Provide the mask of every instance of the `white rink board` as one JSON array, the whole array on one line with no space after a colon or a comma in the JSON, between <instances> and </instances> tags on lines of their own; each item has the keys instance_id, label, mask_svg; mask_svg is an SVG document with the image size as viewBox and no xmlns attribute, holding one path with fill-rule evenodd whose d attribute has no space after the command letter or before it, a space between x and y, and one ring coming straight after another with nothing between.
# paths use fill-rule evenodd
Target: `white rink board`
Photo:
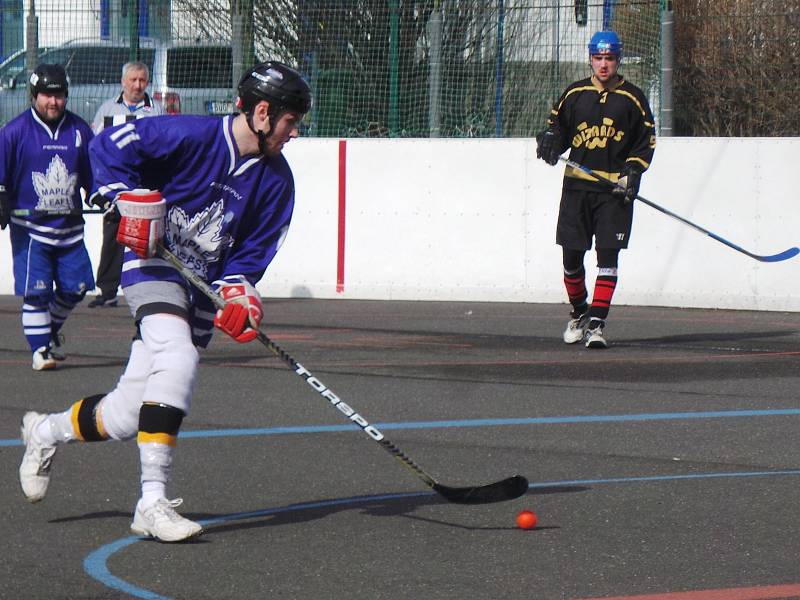
<instances>
[{"instance_id":1,"label":"white rink board","mask_svg":"<svg viewBox=\"0 0 800 600\"><path fill-rule=\"evenodd\" d=\"M339 213L339 140L304 139L293 141L285 150L296 178L297 202L292 227L284 245L259 288L265 296L370 299L566 302L561 270L561 251L554 241L563 166L551 167L535 158L535 141L525 139L437 140L347 140L346 233L343 292L337 292L337 236ZM799 138L661 138L653 165L643 179L641 195L756 254L774 254L800 243L800 212L796 208L793 171L800 148ZM760 263L639 202L636 207L631 246L620 254L620 282L613 303L664 306L800 311L800 257L777 263ZM8 231L0 235L0 294L13 293ZM99 257L100 220L87 215L87 245L95 265ZM590 283L594 276L594 254L586 254Z\"/></svg>"},{"instance_id":2,"label":"white rink board","mask_svg":"<svg viewBox=\"0 0 800 600\"><path fill-rule=\"evenodd\" d=\"M287 242L267 275L269 294L292 295L292 288L278 289L277 280L291 280L293 264L323 277L294 286L306 288L308 296L382 299L565 302L559 248L554 242L563 166L551 167L535 158L535 141L514 139L506 140L347 140L347 232L345 292L335 293L335 258L309 252L314 244L298 242L306 226L298 215ZM651 170L645 174L641 192L645 197L756 254L774 254L800 243L800 213L794 208L792 172L793 158L800 150L800 138L662 138ZM641 203L637 204L631 246L620 254L620 283L615 296L615 304L800 311L800 285L796 279L800 257L777 263L760 263ZM336 171L324 165L338 160L337 140L299 140L287 153L296 174L299 205L307 197L316 206L336 206L337 182L326 182L317 173ZM306 148L321 145L330 149L311 158ZM594 278L594 254L588 253L586 263L590 277ZM315 265L323 260L328 271L321 274ZM333 218L327 229L336 229Z\"/></svg>"}]
</instances>

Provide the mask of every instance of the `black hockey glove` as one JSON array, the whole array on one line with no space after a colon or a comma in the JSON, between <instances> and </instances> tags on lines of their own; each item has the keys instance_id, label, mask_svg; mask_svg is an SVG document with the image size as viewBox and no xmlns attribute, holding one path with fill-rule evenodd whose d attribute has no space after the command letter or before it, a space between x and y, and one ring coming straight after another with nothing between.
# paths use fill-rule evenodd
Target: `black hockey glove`
<instances>
[{"instance_id":1,"label":"black hockey glove","mask_svg":"<svg viewBox=\"0 0 800 600\"><path fill-rule=\"evenodd\" d=\"M537 157L543 160L550 165L556 165L560 155L561 142L558 135L552 129L548 129L541 132L536 136L537 144Z\"/></svg>"},{"instance_id":2,"label":"black hockey glove","mask_svg":"<svg viewBox=\"0 0 800 600\"><path fill-rule=\"evenodd\" d=\"M115 205L108 199L96 191L88 200L87 203L90 207L96 207L105 211L102 217L104 221L112 223L117 223L120 221L121 217Z\"/></svg>"},{"instance_id":3,"label":"black hockey glove","mask_svg":"<svg viewBox=\"0 0 800 600\"><path fill-rule=\"evenodd\" d=\"M87 206L90 208L98 208L104 210L108 210L111 206L111 201L98 192L96 192L90 196L86 202Z\"/></svg>"},{"instance_id":4,"label":"black hockey glove","mask_svg":"<svg viewBox=\"0 0 800 600\"><path fill-rule=\"evenodd\" d=\"M8 197L8 193L3 188L0 192L0 230L5 230L9 223L11 214L10 205L10 201Z\"/></svg>"},{"instance_id":5,"label":"black hockey glove","mask_svg":"<svg viewBox=\"0 0 800 600\"><path fill-rule=\"evenodd\" d=\"M639 164L630 162L623 167L620 173L617 187L614 188L613 193L618 196L621 196L626 204L632 202L638 194L643 170Z\"/></svg>"},{"instance_id":6,"label":"black hockey glove","mask_svg":"<svg viewBox=\"0 0 800 600\"><path fill-rule=\"evenodd\" d=\"M110 223L119 223L121 220L121 215L116 205L116 204L110 206L102 216L103 221Z\"/></svg>"}]
</instances>

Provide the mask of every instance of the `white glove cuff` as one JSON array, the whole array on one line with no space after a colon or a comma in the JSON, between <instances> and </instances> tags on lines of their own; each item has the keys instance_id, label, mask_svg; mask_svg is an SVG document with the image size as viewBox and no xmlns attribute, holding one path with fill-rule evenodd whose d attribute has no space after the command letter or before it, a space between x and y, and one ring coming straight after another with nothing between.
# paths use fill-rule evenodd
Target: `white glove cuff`
<instances>
[{"instance_id":1,"label":"white glove cuff","mask_svg":"<svg viewBox=\"0 0 800 600\"><path fill-rule=\"evenodd\" d=\"M166 212L166 202L158 191L142 190L137 189L120 193L117 200L116 204L122 216L143 219L159 219L165 216Z\"/></svg>"}]
</instances>

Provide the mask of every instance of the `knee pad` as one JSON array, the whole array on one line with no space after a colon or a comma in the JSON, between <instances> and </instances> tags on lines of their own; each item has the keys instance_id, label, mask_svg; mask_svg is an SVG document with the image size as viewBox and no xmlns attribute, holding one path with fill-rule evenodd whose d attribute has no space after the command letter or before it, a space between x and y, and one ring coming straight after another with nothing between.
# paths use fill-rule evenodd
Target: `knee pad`
<instances>
[{"instance_id":1,"label":"knee pad","mask_svg":"<svg viewBox=\"0 0 800 600\"><path fill-rule=\"evenodd\" d=\"M571 274L576 273L582 269L585 251L564 248L562 250L562 260L565 274Z\"/></svg>"},{"instance_id":2,"label":"knee pad","mask_svg":"<svg viewBox=\"0 0 800 600\"><path fill-rule=\"evenodd\" d=\"M615 248L610 249L596 249L597 259L597 265L599 268L614 269L618 268L618 259L620 250Z\"/></svg>"},{"instance_id":3,"label":"knee pad","mask_svg":"<svg viewBox=\"0 0 800 600\"><path fill-rule=\"evenodd\" d=\"M176 408L185 414L189 412L192 390L199 358L197 350L192 342L190 326L186 320L166 314L146 315L140 322L142 342L149 352L152 361L142 397L143 402L163 405Z\"/></svg>"},{"instance_id":4,"label":"knee pad","mask_svg":"<svg viewBox=\"0 0 800 600\"><path fill-rule=\"evenodd\" d=\"M49 305L53 298L53 293L42 293L44 294L28 295L24 296L23 299L24 304L33 307L38 308L47 309Z\"/></svg>"},{"instance_id":5,"label":"knee pad","mask_svg":"<svg viewBox=\"0 0 800 600\"><path fill-rule=\"evenodd\" d=\"M138 438L138 443L157 443L170 446L174 446L184 415L183 411L170 406L145 402L139 411Z\"/></svg>"},{"instance_id":6,"label":"knee pad","mask_svg":"<svg viewBox=\"0 0 800 600\"><path fill-rule=\"evenodd\" d=\"M104 397L103 393L86 397L75 403L72 408L71 418L76 439L87 442L100 441L108 439L108 435L105 431L102 421L98 417L97 408Z\"/></svg>"},{"instance_id":7,"label":"knee pad","mask_svg":"<svg viewBox=\"0 0 800 600\"><path fill-rule=\"evenodd\" d=\"M69 293L56 291L49 307L55 329L58 331L74 308L82 299L84 294Z\"/></svg>"},{"instance_id":8,"label":"knee pad","mask_svg":"<svg viewBox=\"0 0 800 600\"><path fill-rule=\"evenodd\" d=\"M64 292L57 290L54 295L54 300L67 307L72 308L82 301L86 294L85 290L81 293Z\"/></svg>"}]
</instances>

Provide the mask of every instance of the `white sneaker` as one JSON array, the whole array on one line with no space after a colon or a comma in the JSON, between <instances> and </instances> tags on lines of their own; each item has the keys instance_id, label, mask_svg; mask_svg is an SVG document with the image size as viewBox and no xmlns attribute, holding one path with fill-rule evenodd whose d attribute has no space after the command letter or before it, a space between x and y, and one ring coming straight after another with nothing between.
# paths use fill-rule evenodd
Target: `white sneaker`
<instances>
[{"instance_id":1,"label":"white sneaker","mask_svg":"<svg viewBox=\"0 0 800 600\"><path fill-rule=\"evenodd\" d=\"M593 320L589 325L585 332L585 347L592 349L607 349L609 345L603 334L604 321L598 320Z\"/></svg>"},{"instance_id":2,"label":"white sneaker","mask_svg":"<svg viewBox=\"0 0 800 600\"><path fill-rule=\"evenodd\" d=\"M47 346L42 346L32 353L32 367L34 371L52 370L56 368L56 363L53 357L50 353L50 348Z\"/></svg>"},{"instance_id":3,"label":"white sneaker","mask_svg":"<svg viewBox=\"0 0 800 600\"><path fill-rule=\"evenodd\" d=\"M163 498L144 510L140 508L141 500L137 503L132 524L130 528L133 533L147 537L152 537L165 542L177 542L198 535L203 531L201 525L179 515L174 509L182 503L182 499L167 500Z\"/></svg>"},{"instance_id":4,"label":"white sneaker","mask_svg":"<svg viewBox=\"0 0 800 600\"><path fill-rule=\"evenodd\" d=\"M37 440L35 430L48 415L34 412L27 412L22 419L21 435L25 450L19 470L20 485L27 500L33 503L42 500L45 496L50 478L50 472L53 458L57 448L53 446L46 445Z\"/></svg>"},{"instance_id":5,"label":"white sneaker","mask_svg":"<svg viewBox=\"0 0 800 600\"><path fill-rule=\"evenodd\" d=\"M568 323L563 335L563 341L568 344L572 344L580 341L584 338L584 333L588 319L585 313L579 317L571 319Z\"/></svg>"},{"instance_id":6,"label":"white sneaker","mask_svg":"<svg viewBox=\"0 0 800 600\"><path fill-rule=\"evenodd\" d=\"M64 335L59 333L57 334L54 333L49 344L49 353L51 357L57 361L62 361L67 358L65 348L65 340Z\"/></svg>"}]
</instances>

